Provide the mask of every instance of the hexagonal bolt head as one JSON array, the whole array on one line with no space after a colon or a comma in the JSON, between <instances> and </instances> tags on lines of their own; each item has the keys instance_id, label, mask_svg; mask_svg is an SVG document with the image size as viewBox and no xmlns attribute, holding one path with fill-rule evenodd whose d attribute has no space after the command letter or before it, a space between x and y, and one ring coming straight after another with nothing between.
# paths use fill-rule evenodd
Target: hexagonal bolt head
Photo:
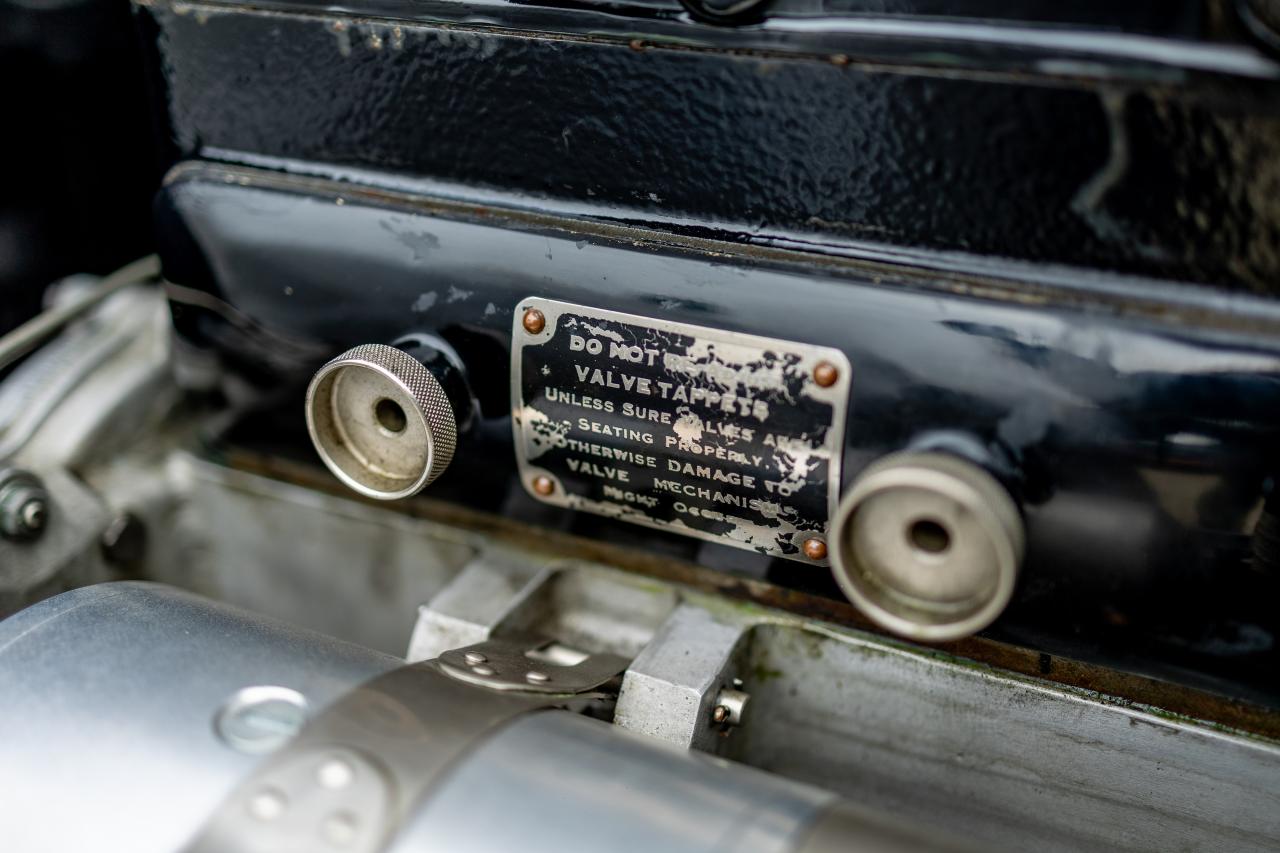
<instances>
[{"instance_id":1,"label":"hexagonal bolt head","mask_svg":"<svg viewBox=\"0 0 1280 853\"><path fill-rule=\"evenodd\" d=\"M9 539L20 541L28 541L39 537L48 525L50 508L50 499L37 477L25 471L11 470L0 474L0 534Z\"/></svg>"}]
</instances>

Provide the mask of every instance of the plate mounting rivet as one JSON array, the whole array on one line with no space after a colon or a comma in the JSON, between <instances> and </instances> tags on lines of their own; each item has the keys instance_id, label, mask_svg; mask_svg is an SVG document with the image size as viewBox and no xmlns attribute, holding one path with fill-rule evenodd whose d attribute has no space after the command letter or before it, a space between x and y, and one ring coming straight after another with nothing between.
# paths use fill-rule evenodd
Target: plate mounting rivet
<instances>
[{"instance_id":1,"label":"plate mounting rivet","mask_svg":"<svg viewBox=\"0 0 1280 853\"><path fill-rule=\"evenodd\" d=\"M529 308L524 313L522 323L525 330L530 334L538 334L542 332L545 327L545 316L541 311L535 308Z\"/></svg>"},{"instance_id":2,"label":"plate mounting rivet","mask_svg":"<svg viewBox=\"0 0 1280 853\"><path fill-rule=\"evenodd\" d=\"M817 385L824 387L829 387L834 385L839 377L839 371L834 365L827 361L823 361L814 366L813 373L813 378Z\"/></svg>"},{"instance_id":3,"label":"plate mounting rivet","mask_svg":"<svg viewBox=\"0 0 1280 853\"><path fill-rule=\"evenodd\" d=\"M538 475L532 482L532 486L535 493L541 496L549 496L555 491L555 483L551 478L545 475Z\"/></svg>"},{"instance_id":4,"label":"plate mounting rivet","mask_svg":"<svg viewBox=\"0 0 1280 853\"><path fill-rule=\"evenodd\" d=\"M814 561L825 559L827 555L827 546L823 539L816 538L810 538L805 540L802 547L806 557Z\"/></svg>"}]
</instances>

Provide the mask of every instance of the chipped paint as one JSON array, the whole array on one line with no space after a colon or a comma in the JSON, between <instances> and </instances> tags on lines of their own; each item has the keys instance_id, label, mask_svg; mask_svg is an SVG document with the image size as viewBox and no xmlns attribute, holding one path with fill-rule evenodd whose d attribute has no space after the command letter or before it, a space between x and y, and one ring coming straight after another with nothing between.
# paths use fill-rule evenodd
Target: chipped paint
<instances>
[{"instance_id":1,"label":"chipped paint","mask_svg":"<svg viewBox=\"0 0 1280 853\"><path fill-rule=\"evenodd\" d=\"M523 481L543 473L553 477L563 486L540 500L711 540L771 555L801 559L805 539L826 534L839 483L839 467L850 370L842 353L799 344L532 299L520 303L515 314L536 306L548 318L545 331L533 337L516 327L513 351L513 411ZM812 368L825 358L843 366L837 384L825 389L812 380Z\"/></svg>"}]
</instances>

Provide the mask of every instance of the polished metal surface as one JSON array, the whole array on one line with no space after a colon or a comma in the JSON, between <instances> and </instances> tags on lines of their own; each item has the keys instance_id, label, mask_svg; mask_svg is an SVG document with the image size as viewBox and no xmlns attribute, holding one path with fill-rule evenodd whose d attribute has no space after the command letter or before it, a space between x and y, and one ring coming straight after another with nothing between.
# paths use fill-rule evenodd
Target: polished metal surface
<instances>
[{"instance_id":1,"label":"polished metal surface","mask_svg":"<svg viewBox=\"0 0 1280 853\"><path fill-rule=\"evenodd\" d=\"M211 814L193 841L184 848L188 853L311 853L319 840L350 853L371 853L385 849L444 773L492 733L523 713L556 704L553 697L480 689L442 674L433 661L394 669L356 687L314 717L292 740L248 774Z\"/></svg>"},{"instance_id":2,"label":"polished metal surface","mask_svg":"<svg viewBox=\"0 0 1280 853\"><path fill-rule=\"evenodd\" d=\"M597 706L595 692L572 696L494 691L463 683L441 673L434 662L409 665L316 635L300 632L159 585L122 583L87 588L53 598L0 625L0 676L24 688L0 695L0 722L9 734L0 744L0 775L6 791L6 843L22 851L108 850L174 851L450 850L594 851L604 840L615 850L703 853L781 853L794 849L834 797L828 792L640 738L595 720L544 708ZM69 799L76 803L76 820L58 819ZM855 850L861 833L855 826L846 836Z\"/></svg>"},{"instance_id":3,"label":"polished metal surface","mask_svg":"<svg viewBox=\"0 0 1280 853\"><path fill-rule=\"evenodd\" d=\"M106 853L174 853L261 758L223 740L216 721L220 712L247 687L271 686L304 696L309 713L318 711L362 681L399 665L397 659L231 608L168 587L132 582L85 587L48 599L0 623L0 756L4 849L28 853L65 853L72 850L97 850Z\"/></svg>"},{"instance_id":4,"label":"polished metal surface","mask_svg":"<svg viewBox=\"0 0 1280 853\"><path fill-rule=\"evenodd\" d=\"M902 636L929 641L955 640L983 629L1000 615L1011 598L1023 554L1025 535L1017 507L1002 486L981 468L960 458L939 453L902 453L883 458L865 470L841 502L834 526L833 573L842 590L871 620Z\"/></svg>"},{"instance_id":5,"label":"polished metal surface","mask_svg":"<svg viewBox=\"0 0 1280 853\"><path fill-rule=\"evenodd\" d=\"M306 393L307 428L322 460L344 484L366 496L387 501L414 495L434 481L450 463L456 450L458 418L440 382L419 361L393 346L371 343L350 349L318 370Z\"/></svg>"},{"instance_id":6,"label":"polished metal surface","mask_svg":"<svg viewBox=\"0 0 1280 853\"><path fill-rule=\"evenodd\" d=\"M896 819L870 809L858 807L847 801L839 801L823 811L808 829L803 841L794 853L924 853L942 846L935 840L922 838L919 827L901 819ZM985 851L989 853L994 847L965 843L953 838L945 847L950 850Z\"/></svg>"},{"instance_id":7,"label":"polished metal surface","mask_svg":"<svg viewBox=\"0 0 1280 853\"><path fill-rule=\"evenodd\" d=\"M658 853L784 853L797 847L810 823L833 798L827 793L738 765L670 747L585 717L555 711L528 715L498 733L472 753L414 817L390 853L520 851L524 853ZM858 833L846 834L846 849L858 852Z\"/></svg>"}]
</instances>

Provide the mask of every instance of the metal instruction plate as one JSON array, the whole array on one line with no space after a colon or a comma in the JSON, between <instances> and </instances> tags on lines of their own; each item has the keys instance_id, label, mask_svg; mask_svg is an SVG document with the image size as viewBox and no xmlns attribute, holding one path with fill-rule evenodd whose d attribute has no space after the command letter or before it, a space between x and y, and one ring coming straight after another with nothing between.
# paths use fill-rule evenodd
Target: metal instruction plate
<instances>
[{"instance_id":1,"label":"metal instruction plate","mask_svg":"<svg viewBox=\"0 0 1280 853\"><path fill-rule=\"evenodd\" d=\"M541 501L783 557L825 566L827 528L838 499L840 465L851 370L846 357L838 350L637 316L530 297L520 302L514 316L512 356L512 404L518 464L524 488Z\"/></svg>"}]
</instances>

